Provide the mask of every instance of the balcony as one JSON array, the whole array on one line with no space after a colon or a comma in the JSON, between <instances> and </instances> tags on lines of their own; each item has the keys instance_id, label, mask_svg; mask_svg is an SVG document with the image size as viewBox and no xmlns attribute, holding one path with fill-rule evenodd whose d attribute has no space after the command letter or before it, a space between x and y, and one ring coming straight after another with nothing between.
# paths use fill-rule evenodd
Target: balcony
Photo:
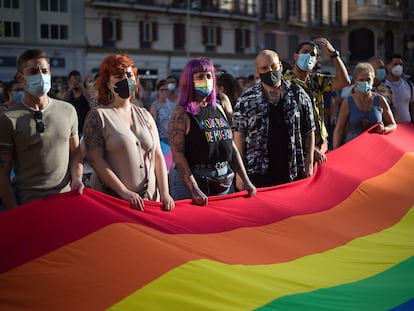
<instances>
[{"instance_id":1,"label":"balcony","mask_svg":"<svg viewBox=\"0 0 414 311\"><path fill-rule=\"evenodd\" d=\"M217 1L207 0L120 0L116 1L112 0L91 0L90 4L95 7L119 9L129 9L152 12L160 12L181 14L185 14L189 13L193 16L201 16L214 17L233 18L244 19L253 21L257 19L257 14L255 1L251 0L246 1L230 0Z\"/></svg>"},{"instance_id":2,"label":"balcony","mask_svg":"<svg viewBox=\"0 0 414 311\"><path fill-rule=\"evenodd\" d=\"M358 0L349 5L349 21L362 20L367 20L396 21L400 21L404 16L404 8L400 5L398 1L394 4L385 4L386 1L378 0Z\"/></svg>"}]
</instances>

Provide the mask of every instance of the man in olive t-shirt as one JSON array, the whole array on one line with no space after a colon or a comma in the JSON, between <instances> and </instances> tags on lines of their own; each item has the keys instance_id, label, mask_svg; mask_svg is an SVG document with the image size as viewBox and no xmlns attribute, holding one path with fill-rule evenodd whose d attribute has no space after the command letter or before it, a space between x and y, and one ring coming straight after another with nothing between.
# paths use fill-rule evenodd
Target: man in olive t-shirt
<instances>
[{"instance_id":1,"label":"man in olive t-shirt","mask_svg":"<svg viewBox=\"0 0 414 311\"><path fill-rule=\"evenodd\" d=\"M0 196L5 209L9 209L45 196L77 189L80 194L83 190L82 175L83 168L78 133L78 124L76 112L72 105L63 101L52 99L47 94L50 89L50 67L49 60L44 52L31 49L22 53L18 61L18 71L16 75L17 80L23 84L25 94L24 101L16 104L0 116ZM12 167L15 173L15 182L12 188L9 178Z\"/></svg>"}]
</instances>

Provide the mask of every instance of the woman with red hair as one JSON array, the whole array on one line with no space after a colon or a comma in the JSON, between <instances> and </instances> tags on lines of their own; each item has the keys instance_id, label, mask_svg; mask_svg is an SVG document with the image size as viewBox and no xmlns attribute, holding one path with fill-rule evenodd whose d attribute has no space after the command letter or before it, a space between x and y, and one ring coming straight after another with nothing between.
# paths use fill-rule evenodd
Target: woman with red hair
<instances>
[{"instance_id":1,"label":"woman with red hair","mask_svg":"<svg viewBox=\"0 0 414 311\"><path fill-rule=\"evenodd\" d=\"M100 66L99 83L98 107L91 110L88 115L84 127L84 140L87 158L94 171L91 178L91 187L102 192L122 198L130 202L131 208L144 210L144 200L163 201L163 210L173 210L174 202L169 193L167 171L161 148L156 124L150 113L143 108L138 107L133 103L139 80L137 74L137 68L131 58L125 55L112 55L105 58Z\"/></svg>"}]
</instances>

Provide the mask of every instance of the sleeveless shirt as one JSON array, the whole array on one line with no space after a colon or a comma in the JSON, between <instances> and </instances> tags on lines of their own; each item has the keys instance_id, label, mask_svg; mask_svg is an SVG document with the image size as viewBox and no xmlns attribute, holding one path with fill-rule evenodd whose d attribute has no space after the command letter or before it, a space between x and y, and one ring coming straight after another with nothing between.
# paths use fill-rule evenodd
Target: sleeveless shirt
<instances>
[{"instance_id":1,"label":"sleeveless shirt","mask_svg":"<svg viewBox=\"0 0 414 311\"><path fill-rule=\"evenodd\" d=\"M186 137L185 148L185 155L190 166L193 166L201 164L214 164L218 162L231 161L232 157L232 132L229 124L226 118L221 112L219 108L214 108L210 105L204 107L200 107L200 112L196 115L188 114L190 117L190 131Z\"/></svg>"},{"instance_id":2,"label":"sleeveless shirt","mask_svg":"<svg viewBox=\"0 0 414 311\"><path fill-rule=\"evenodd\" d=\"M351 95L348 97L349 109L349 123L350 127L347 136L346 140L347 142L353 139L378 122L382 121L382 108L380 104L380 99L378 95L375 95L374 100L373 107L368 111L361 111L356 105Z\"/></svg>"}]
</instances>

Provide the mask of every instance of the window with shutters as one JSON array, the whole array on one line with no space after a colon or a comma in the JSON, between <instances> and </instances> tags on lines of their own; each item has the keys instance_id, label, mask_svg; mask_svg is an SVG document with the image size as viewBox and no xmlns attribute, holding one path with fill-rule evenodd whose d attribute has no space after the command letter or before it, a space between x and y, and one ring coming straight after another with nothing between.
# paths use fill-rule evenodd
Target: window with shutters
<instances>
[{"instance_id":1,"label":"window with shutters","mask_svg":"<svg viewBox=\"0 0 414 311\"><path fill-rule=\"evenodd\" d=\"M216 47L220 45L221 45L221 33L222 31L220 27L209 26L205 25L202 29L203 34L202 35L202 43L205 47L206 52L216 52Z\"/></svg>"},{"instance_id":2,"label":"window with shutters","mask_svg":"<svg viewBox=\"0 0 414 311\"><path fill-rule=\"evenodd\" d=\"M102 19L102 36L103 46L108 47L113 47L115 46L115 42L121 40L122 38L122 26L120 18L104 17Z\"/></svg>"},{"instance_id":3,"label":"window with shutters","mask_svg":"<svg viewBox=\"0 0 414 311\"><path fill-rule=\"evenodd\" d=\"M139 21L140 48L146 49L150 49L152 48L152 44L153 42L158 40L158 26L156 22L146 21Z\"/></svg>"},{"instance_id":4,"label":"window with shutters","mask_svg":"<svg viewBox=\"0 0 414 311\"><path fill-rule=\"evenodd\" d=\"M299 0L288 0L288 15L289 21L296 22L300 21L300 4Z\"/></svg>"},{"instance_id":5,"label":"window with shutters","mask_svg":"<svg viewBox=\"0 0 414 311\"><path fill-rule=\"evenodd\" d=\"M269 19L275 19L277 18L276 9L276 4L275 0L263 0L263 4L262 17Z\"/></svg>"},{"instance_id":6,"label":"window with shutters","mask_svg":"<svg viewBox=\"0 0 414 311\"><path fill-rule=\"evenodd\" d=\"M276 35L273 33L265 33L264 36L264 47L265 49L269 49L276 50Z\"/></svg>"},{"instance_id":7,"label":"window with shutters","mask_svg":"<svg viewBox=\"0 0 414 311\"><path fill-rule=\"evenodd\" d=\"M174 40L173 45L174 43L174 50L184 50L185 48L186 29L186 25L183 23L174 23L173 28L173 32Z\"/></svg>"},{"instance_id":8,"label":"window with shutters","mask_svg":"<svg viewBox=\"0 0 414 311\"><path fill-rule=\"evenodd\" d=\"M234 12L237 14L246 14L247 12L248 5L247 4L247 0L234 0Z\"/></svg>"},{"instance_id":9,"label":"window with shutters","mask_svg":"<svg viewBox=\"0 0 414 311\"><path fill-rule=\"evenodd\" d=\"M322 23L322 1L320 0L310 0L309 2L308 0L309 8L309 20L310 24L315 25L321 25Z\"/></svg>"},{"instance_id":10,"label":"window with shutters","mask_svg":"<svg viewBox=\"0 0 414 311\"><path fill-rule=\"evenodd\" d=\"M201 10L210 11L218 11L219 9L219 1L217 0L200 0L199 2L201 9ZM193 6L195 5L193 4L192 4Z\"/></svg>"},{"instance_id":11,"label":"window with shutters","mask_svg":"<svg viewBox=\"0 0 414 311\"><path fill-rule=\"evenodd\" d=\"M245 49L250 47L250 30L248 29L235 29L235 52L241 54L245 53Z\"/></svg>"},{"instance_id":12,"label":"window with shutters","mask_svg":"<svg viewBox=\"0 0 414 311\"><path fill-rule=\"evenodd\" d=\"M19 0L0 0L0 8L17 9L19 9Z\"/></svg>"},{"instance_id":13,"label":"window with shutters","mask_svg":"<svg viewBox=\"0 0 414 311\"><path fill-rule=\"evenodd\" d=\"M331 25L340 26L341 24L341 1L339 0L331 0L330 3L329 9L330 15L329 13L330 19L330 23Z\"/></svg>"},{"instance_id":14,"label":"window with shutters","mask_svg":"<svg viewBox=\"0 0 414 311\"><path fill-rule=\"evenodd\" d=\"M40 0L40 10L42 11L61 12L68 12L68 5L67 0Z\"/></svg>"},{"instance_id":15,"label":"window with shutters","mask_svg":"<svg viewBox=\"0 0 414 311\"><path fill-rule=\"evenodd\" d=\"M9 21L4 21L0 20L0 39L1 37L12 38L19 38L21 34L20 33L20 24L19 22Z\"/></svg>"},{"instance_id":16,"label":"window with shutters","mask_svg":"<svg viewBox=\"0 0 414 311\"><path fill-rule=\"evenodd\" d=\"M289 35L288 38L288 45L289 55L292 55L297 52L296 51L299 44L299 37L296 35Z\"/></svg>"},{"instance_id":17,"label":"window with shutters","mask_svg":"<svg viewBox=\"0 0 414 311\"><path fill-rule=\"evenodd\" d=\"M68 40L68 26L66 25L50 24L41 24L40 27L40 35L41 39L58 40Z\"/></svg>"}]
</instances>

